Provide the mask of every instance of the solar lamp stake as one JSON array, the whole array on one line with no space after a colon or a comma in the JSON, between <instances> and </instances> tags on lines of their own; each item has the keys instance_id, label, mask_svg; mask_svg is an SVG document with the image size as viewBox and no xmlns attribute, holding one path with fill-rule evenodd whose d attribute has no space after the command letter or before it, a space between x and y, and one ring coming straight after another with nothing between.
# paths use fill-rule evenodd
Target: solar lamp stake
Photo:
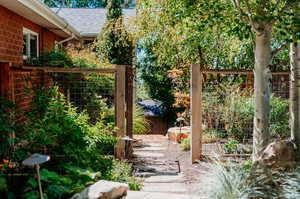
<instances>
[{"instance_id":1,"label":"solar lamp stake","mask_svg":"<svg viewBox=\"0 0 300 199\"><path fill-rule=\"evenodd\" d=\"M42 187L41 185L40 174L40 167L38 163L36 166L37 176L39 189L40 197L41 199L45 199L43 197Z\"/></svg>"}]
</instances>

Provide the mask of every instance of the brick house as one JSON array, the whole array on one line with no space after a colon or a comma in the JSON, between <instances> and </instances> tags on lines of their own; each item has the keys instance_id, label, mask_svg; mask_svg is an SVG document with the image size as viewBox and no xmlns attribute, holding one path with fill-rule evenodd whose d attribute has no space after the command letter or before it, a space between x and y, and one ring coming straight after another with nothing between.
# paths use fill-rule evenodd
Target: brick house
<instances>
[{"instance_id":1,"label":"brick house","mask_svg":"<svg viewBox=\"0 0 300 199\"><path fill-rule=\"evenodd\" d=\"M40 0L0 0L0 96L7 98L16 103L22 110L26 110L30 101L24 90L25 80L29 78L40 84L47 86L51 84L43 72L31 71L10 66L20 66L24 64L28 58L37 57L45 51L53 50L56 44L79 43L89 43L95 39L103 26L105 22L106 14L106 10L101 8L88 9L86 8L50 8ZM135 9L124 9L124 16L130 16L135 14Z\"/></svg>"},{"instance_id":2,"label":"brick house","mask_svg":"<svg viewBox=\"0 0 300 199\"><path fill-rule=\"evenodd\" d=\"M0 62L10 62L15 65L19 65L30 56L31 57L35 57L44 51L54 49L55 43L70 38L79 38L80 34L70 25L42 2L38 0L0 0Z\"/></svg>"},{"instance_id":3,"label":"brick house","mask_svg":"<svg viewBox=\"0 0 300 199\"><path fill-rule=\"evenodd\" d=\"M29 107L30 99L24 88L28 84L26 79L30 78L37 84L46 86L51 84L49 77L43 72L20 69L12 66L20 66L30 57L38 57L42 52L55 49L55 43L63 43L73 39L80 39L80 33L54 12L40 0L0 0L0 84L0 96L10 100L17 104L20 110L26 111Z\"/></svg>"}]
</instances>

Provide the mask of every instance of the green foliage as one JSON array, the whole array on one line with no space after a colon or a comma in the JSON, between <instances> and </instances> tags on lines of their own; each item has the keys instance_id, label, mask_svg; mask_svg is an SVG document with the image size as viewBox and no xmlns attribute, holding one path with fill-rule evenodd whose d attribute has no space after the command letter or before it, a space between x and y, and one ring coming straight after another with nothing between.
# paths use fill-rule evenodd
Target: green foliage
<instances>
[{"instance_id":1,"label":"green foliage","mask_svg":"<svg viewBox=\"0 0 300 199\"><path fill-rule=\"evenodd\" d=\"M239 30L245 29L250 32L249 26L245 26L240 24L235 26L235 23L231 18L234 10L229 1L222 1L216 2L212 0L206 1L194 1L192 4L190 0L168 0L164 1L148 0L143 0L138 2L138 12L136 26L136 34L138 38L145 38L155 36L157 41L152 48L153 52L158 58L159 65L170 65L172 68L180 66L185 66L196 63L200 63L206 67L213 68L235 68L240 67L245 68L249 68L253 67L253 45L250 40L249 35L243 34L244 40L239 39L239 35L230 34L230 28L235 27ZM153 10L158 10L161 12L153 12ZM241 20L236 21L241 22Z\"/></svg>"},{"instance_id":2,"label":"green foliage","mask_svg":"<svg viewBox=\"0 0 300 199\"><path fill-rule=\"evenodd\" d=\"M14 120L15 113L14 112L16 108L16 106L11 102L5 99L0 97L0 147L0 160L7 159L12 155L12 148L11 146L15 140L12 137L16 131L17 127Z\"/></svg>"},{"instance_id":3,"label":"green foliage","mask_svg":"<svg viewBox=\"0 0 300 199\"><path fill-rule=\"evenodd\" d=\"M242 166L235 164L225 164L218 161L210 167L211 172L204 181L208 183L204 187L206 193L208 193L208 198L217 199L246 199L250 198L273 199L281 198L284 199L293 199L299 198L300 194L299 186L300 182L300 171L298 166L289 170L285 170L279 169L273 170L265 168L252 168L251 161L247 160Z\"/></svg>"},{"instance_id":4,"label":"green foliage","mask_svg":"<svg viewBox=\"0 0 300 199\"><path fill-rule=\"evenodd\" d=\"M134 190L137 191L141 189L142 187L142 181L139 179L135 178L132 174L132 169L131 165L126 162L116 161L114 161L113 167L110 171L106 176L105 178L112 181L128 183L130 190Z\"/></svg>"},{"instance_id":5,"label":"green foliage","mask_svg":"<svg viewBox=\"0 0 300 199\"><path fill-rule=\"evenodd\" d=\"M35 88L30 92L33 98L31 105L32 110L27 113L27 119L24 129L24 134L21 138L25 144L17 148L15 159L22 160L33 153L38 153L49 154L51 157L51 161L43 166L41 173L41 178L45 194L45 198L69 198L75 193L79 192L89 185L100 179L104 179L128 183L131 189L136 190L141 189L141 184L131 173L131 166L125 163L120 163L113 161L113 152L116 139L112 135L115 129L111 119L112 115L111 108L107 108L104 100L100 98L96 99L99 110L97 114L97 121L91 121L86 111L80 111L66 101L63 95L58 92L58 87L41 87ZM25 197L27 199L38 198L37 184L35 179L31 178L27 180Z\"/></svg>"},{"instance_id":6,"label":"green foliage","mask_svg":"<svg viewBox=\"0 0 300 199\"><path fill-rule=\"evenodd\" d=\"M100 59L103 63L107 63L121 65L133 65L134 49L133 41L129 33L127 32L123 23L121 4L123 2L120 0L109 0L107 8L108 9L107 14L107 20L98 37L98 39L95 45L96 47L97 54Z\"/></svg>"},{"instance_id":7,"label":"green foliage","mask_svg":"<svg viewBox=\"0 0 300 199\"><path fill-rule=\"evenodd\" d=\"M107 7L106 7L108 11L106 16L107 20L111 20L118 19L122 17L122 9L121 5L123 1L124 0L108 0L108 2Z\"/></svg>"},{"instance_id":8,"label":"green foliage","mask_svg":"<svg viewBox=\"0 0 300 199\"><path fill-rule=\"evenodd\" d=\"M108 155L112 155L116 140L112 135L114 128L107 116L111 114L111 110L106 108L104 101L100 99L101 111L102 111L98 121L94 124L90 123L90 119L86 112L77 112L76 108L67 103L62 95L57 92L57 87L45 88L40 88L35 88L33 92L33 98L31 106L32 110L27 113L28 120L24 130L24 134L21 138L26 143L17 149L15 158L22 160L31 154L36 152L46 154L48 153L51 157L51 162L44 165L45 169L41 169L41 178L43 185L45 194L45 198L69 198L75 193L80 191L90 184L98 180L101 175L107 179L129 183L132 189L140 189L140 184L131 174L130 165L113 163L113 157ZM31 199L39 197L37 190L37 184L35 179L30 178L26 185L31 188L24 194L25 198Z\"/></svg>"},{"instance_id":9,"label":"green foliage","mask_svg":"<svg viewBox=\"0 0 300 199\"><path fill-rule=\"evenodd\" d=\"M180 147L184 150L190 150L190 138L188 137L189 138L184 138L181 142Z\"/></svg>"},{"instance_id":10,"label":"green foliage","mask_svg":"<svg viewBox=\"0 0 300 199\"><path fill-rule=\"evenodd\" d=\"M224 144L224 149L225 153L229 154L233 154L240 153L239 148L239 142L235 140L230 139L229 141Z\"/></svg>"},{"instance_id":11,"label":"green foliage","mask_svg":"<svg viewBox=\"0 0 300 199\"><path fill-rule=\"evenodd\" d=\"M37 66L41 66L63 68L101 68L112 67L107 64L103 63L100 63L98 57L97 57L95 52L90 48L92 47L85 47L87 48L79 49L81 50L71 48L65 49L59 49L48 51L42 52L40 56L37 58L31 59L27 61L29 65Z\"/></svg>"},{"instance_id":12,"label":"green foliage","mask_svg":"<svg viewBox=\"0 0 300 199\"><path fill-rule=\"evenodd\" d=\"M215 85L207 88L203 94L204 98L203 104L204 114L204 123L213 126L208 126L209 129L214 128L217 130L220 137L228 136L239 141L250 138L252 134L252 127L254 112L254 102L252 96L252 89L241 89L241 84L237 83L231 83L226 81L217 85L216 87ZM289 106L288 101L279 97L272 96L270 101L272 109L270 115L270 132L273 137L281 138L285 138L289 136L289 115L288 108Z\"/></svg>"},{"instance_id":13,"label":"green foliage","mask_svg":"<svg viewBox=\"0 0 300 199\"><path fill-rule=\"evenodd\" d=\"M223 138L226 137L226 133L222 130L215 129L211 128L206 128L208 129L204 129L203 134L203 138L202 136L203 143L211 143L219 141Z\"/></svg>"},{"instance_id":14,"label":"green foliage","mask_svg":"<svg viewBox=\"0 0 300 199\"><path fill-rule=\"evenodd\" d=\"M6 192L7 190L7 183L5 178L1 177L0 178L0 193Z\"/></svg>"},{"instance_id":15,"label":"green foliage","mask_svg":"<svg viewBox=\"0 0 300 199\"><path fill-rule=\"evenodd\" d=\"M271 134L273 137L277 137L286 138L290 136L290 133L289 128L290 130L289 123L289 101L287 100L272 96L271 99L271 105L270 124L270 130Z\"/></svg>"},{"instance_id":16,"label":"green foliage","mask_svg":"<svg viewBox=\"0 0 300 199\"><path fill-rule=\"evenodd\" d=\"M86 105L84 107L87 111L88 114L90 118L90 122L95 123L99 122L105 125L111 126L115 121L114 113L114 109L108 105L107 99L101 97L94 93L90 98Z\"/></svg>"},{"instance_id":17,"label":"green foliage","mask_svg":"<svg viewBox=\"0 0 300 199\"><path fill-rule=\"evenodd\" d=\"M98 180L100 176L101 176L99 172L92 172L91 170L78 168L79 167L70 166L66 165L65 168L66 174L61 175L56 172L47 170L48 169L42 169L40 173L41 175L41 180L43 187L47 188L43 190L46 197L50 199L71 197L75 193L79 191L84 189L88 185L89 185ZM26 199L39 198L38 191L37 193L38 185L36 179L31 178L27 181L27 185L33 190L26 193L25 197Z\"/></svg>"},{"instance_id":18,"label":"green foliage","mask_svg":"<svg viewBox=\"0 0 300 199\"><path fill-rule=\"evenodd\" d=\"M162 106L167 110L164 116L169 123L175 122L176 118L176 114L177 110L172 106L175 102L174 94L175 90L172 83L172 79L168 77L168 72L171 68L167 65L163 67L159 66L157 62L157 57L153 53L151 49L154 41L154 39L150 38L149 39L145 39L140 42L137 51L138 55L137 64L137 75L140 80L140 84L142 84L150 98L156 100L163 102Z\"/></svg>"},{"instance_id":19,"label":"green foliage","mask_svg":"<svg viewBox=\"0 0 300 199\"><path fill-rule=\"evenodd\" d=\"M29 60L29 64L37 66L41 66L56 67L68 68L73 67L73 63L71 58L68 56L66 51L64 50L53 50L51 51L47 51L42 53L39 57L35 59Z\"/></svg>"},{"instance_id":20,"label":"green foliage","mask_svg":"<svg viewBox=\"0 0 300 199\"><path fill-rule=\"evenodd\" d=\"M209 175L205 181L207 183L205 187L205 192L208 193L208 198L217 199L242 199L251 198L251 196L256 195L258 191L246 182L246 180L249 174L245 172L238 167L233 165L223 165L222 163L216 162L216 164L211 167L211 175Z\"/></svg>"},{"instance_id":21,"label":"green foliage","mask_svg":"<svg viewBox=\"0 0 300 199\"><path fill-rule=\"evenodd\" d=\"M78 113L75 108L66 102L63 96L60 95L57 91L57 87L51 88L43 88L39 91L45 91L42 98L38 95L33 97L36 98L43 99L42 101L37 100L33 100L31 105L33 109L28 114L31 119L26 127L26 133L23 139L29 141L25 149L27 153L39 152L41 153L50 152L55 162L57 156L65 156L64 160L60 163L64 164L69 161L78 165L100 169L101 167L102 159L98 157L100 154L105 155L113 154L113 147L116 140L113 138L112 134L114 130L112 126L106 126L103 122L99 122L94 125L89 123L90 117L84 112ZM40 117L36 119L36 113L40 112ZM42 103L44 107L40 109Z\"/></svg>"},{"instance_id":22,"label":"green foliage","mask_svg":"<svg viewBox=\"0 0 300 199\"><path fill-rule=\"evenodd\" d=\"M143 110L141 108L137 108L134 110L133 117L133 133L136 134L144 134L148 133L150 129L150 125L149 121L145 118Z\"/></svg>"}]
</instances>

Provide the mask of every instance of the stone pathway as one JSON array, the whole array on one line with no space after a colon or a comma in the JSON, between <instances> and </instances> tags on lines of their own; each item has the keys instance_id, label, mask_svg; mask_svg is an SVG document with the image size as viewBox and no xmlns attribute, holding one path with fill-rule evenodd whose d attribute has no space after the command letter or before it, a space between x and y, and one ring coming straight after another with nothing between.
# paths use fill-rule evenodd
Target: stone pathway
<instances>
[{"instance_id":1,"label":"stone pathway","mask_svg":"<svg viewBox=\"0 0 300 199\"><path fill-rule=\"evenodd\" d=\"M138 192L134 191L129 191L126 199L192 199L193 197L190 193L190 189L191 184L187 183L187 180L185 179L185 175L181 172L180 163L176 162L181 158L177 156L180 154L177 150L179 150L178 145L168 141L167 137L163 136L149 135L142 137L143 142L141 144L134 147L134 159L133 159L135 170L136 171L135 175L144 178L144 186L142 190ZM138 139L140 137L135 137Z\"/></svg>"}]
</instances>

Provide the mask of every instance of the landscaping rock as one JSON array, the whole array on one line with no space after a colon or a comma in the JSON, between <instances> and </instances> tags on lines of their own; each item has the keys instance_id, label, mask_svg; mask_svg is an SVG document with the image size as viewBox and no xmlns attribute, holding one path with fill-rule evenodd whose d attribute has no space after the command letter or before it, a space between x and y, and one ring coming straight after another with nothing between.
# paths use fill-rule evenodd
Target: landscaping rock
<instances>
[{"instance_id":1,"label":"landscaping rock","mask_svg":"<svg viewBox=\"0 0 300 199\"><path fill-rule=\"evenodd\" d=\"M74 195L71 199L117 199L127 195L128 187L128 185L123 183L113 182L101 180L94 184L90 186L85 189L80 193Z\"/></svg>"},{"instance_id":2,"label":"landscaping rock","mask_svg":"<svg viewBox=\"0 0 300 199\"><path fill-rule=\"evenodd\" d=\"M269 167L289 167L295 165L295 145L293 142L289 141L276 141L269 144L258 159L256 163L257 164L263 165Z\"/></svg>"}]
</instances>

